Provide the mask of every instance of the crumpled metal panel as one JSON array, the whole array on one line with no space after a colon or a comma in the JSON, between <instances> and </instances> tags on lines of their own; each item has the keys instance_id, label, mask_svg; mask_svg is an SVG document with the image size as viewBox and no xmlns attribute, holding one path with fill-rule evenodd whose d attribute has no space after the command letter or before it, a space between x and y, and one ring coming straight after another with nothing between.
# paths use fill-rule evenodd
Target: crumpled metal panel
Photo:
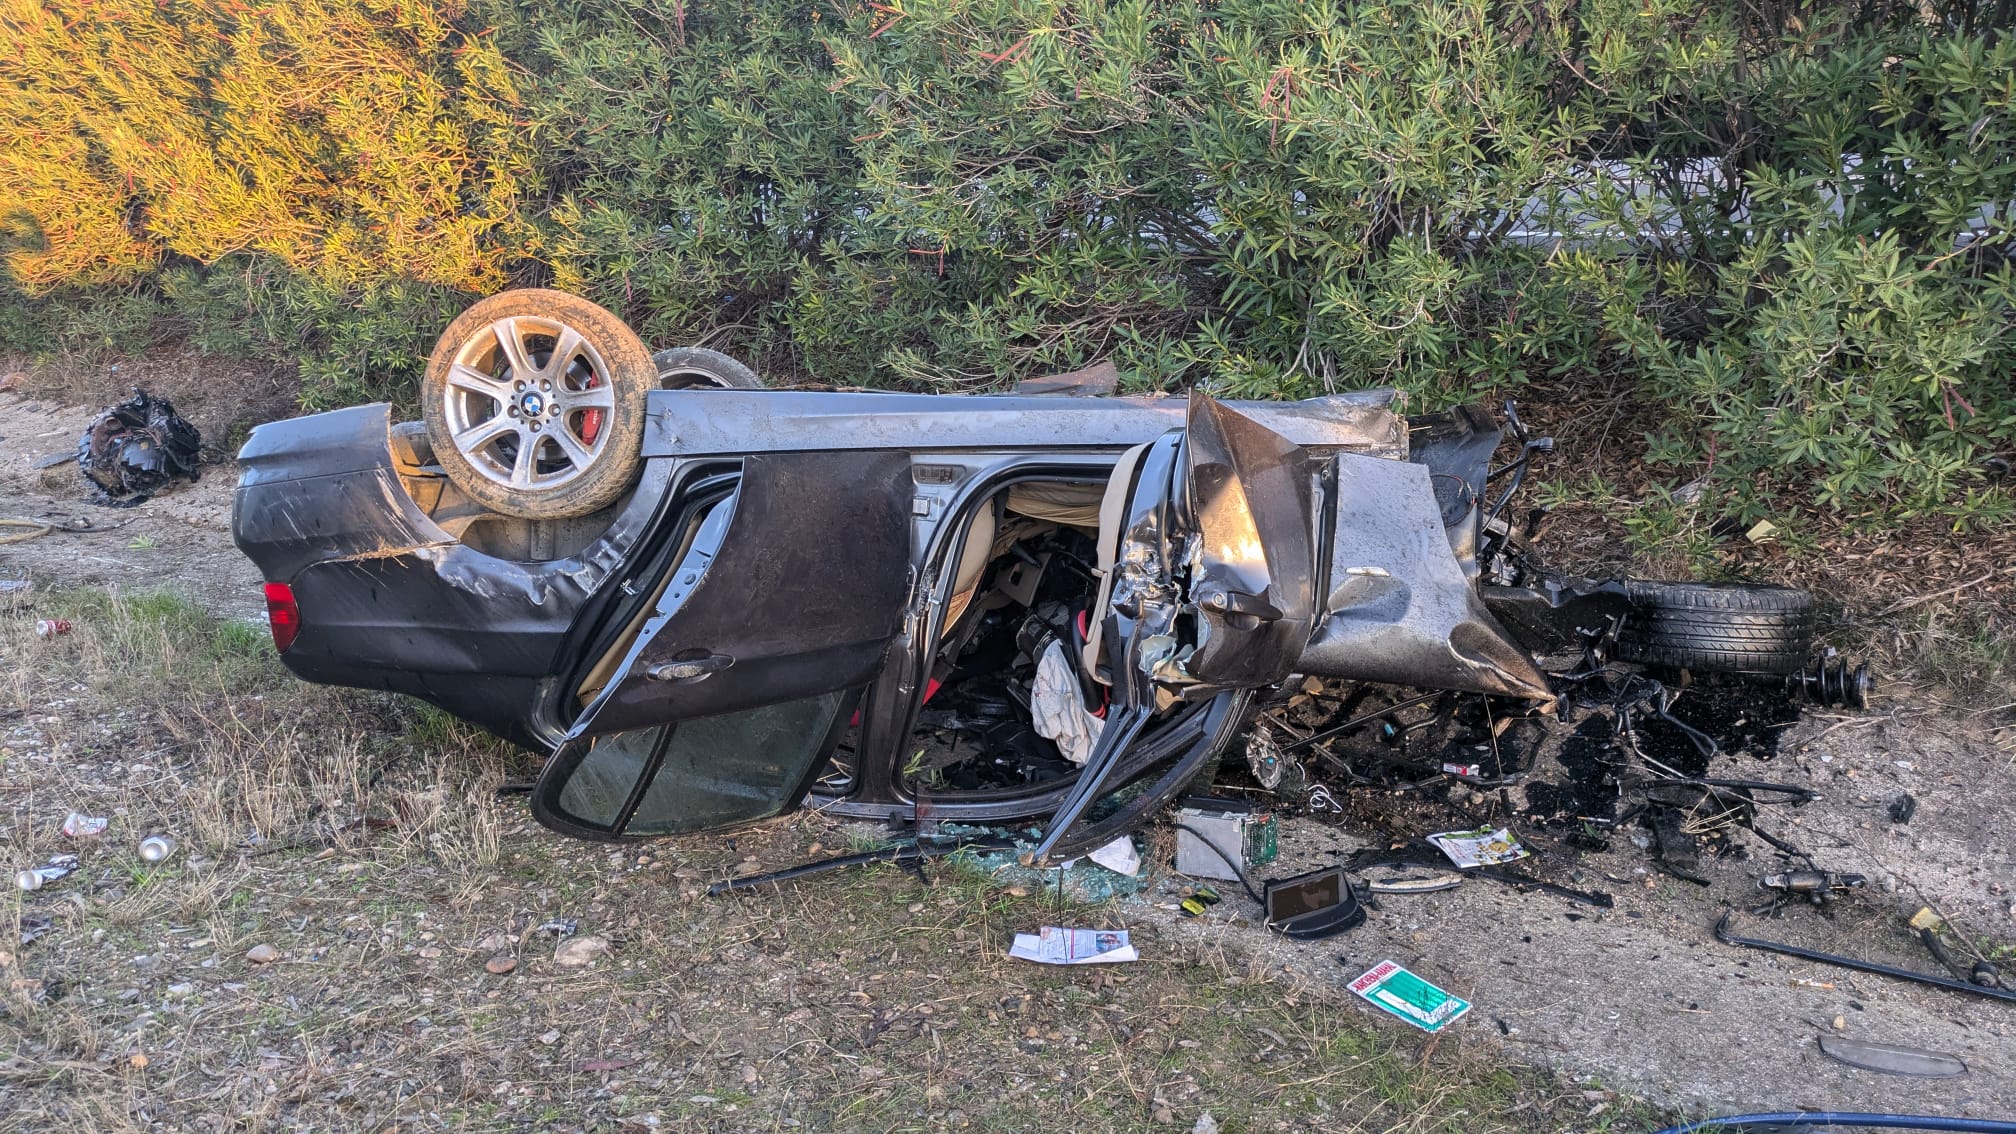
<instances>
[{"instance_id":1,"label":"crumpled metal panel","mask_svg":"<svg viewBox=\"0 0 2016 1134\"><path fill-rule=\"evenodd\" d=\"M1178 525L1195 535L1190 542L1189 597L1196 607L1197 644L1186 665L1193 677L1219 689L1267 685L1288 675L1308 637L1313 619L1312 482L1307 451L1241 413L1203 394L1193 394L1182 458L1184 510Z\"/></svg>"},{"instance_id":2,"label":"crumpled metal panel","mask_svg":"<svg viewBox=\"0 0 2016 1134\"><path fill-rule=\"evenodd\" d=\"M1544 673L1488 612L1452 551L1426 466L1341 454L1333 459L1334 538L1318 628L1295 669L1318 676L1536 698L1553 695Z\"/></svg>"}]
</instances>

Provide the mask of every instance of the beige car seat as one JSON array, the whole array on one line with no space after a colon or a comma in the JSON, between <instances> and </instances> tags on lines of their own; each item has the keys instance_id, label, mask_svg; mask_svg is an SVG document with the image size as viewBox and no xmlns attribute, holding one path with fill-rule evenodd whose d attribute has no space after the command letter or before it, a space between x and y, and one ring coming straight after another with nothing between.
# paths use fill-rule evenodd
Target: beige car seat
<instances>
[{"instance_id":1,"label":"beige car seat","mask_svg":"<svg viewBox=\"0 0 2016 1134\"><path fill-rule=\"evenodd\" d=\"M990 500L977 510L974 519L966 531L954 577L952 596L948 601L941 627L941 639L950 633L972 602L986 567L993 557L997 525L996 508Z\"/></svg>"},{"instance_id":2,"label":"beige car seat","mask_svg":"<svg viewBox=\"0 0 2016 1134\"><path fill-rule=\"evenodd\" d=\"M1132 486L1138 468L1153 443L1137 445L1128 450L1119 458L1107 483L1099 509L1096 571L1101 580L1097 596L1089 612L1087 638L1080 661L1084 672L1094 680L1111 685L1099 672L1104 612L1111 598L1113 574Z\"/></svg>"}]
</instances>

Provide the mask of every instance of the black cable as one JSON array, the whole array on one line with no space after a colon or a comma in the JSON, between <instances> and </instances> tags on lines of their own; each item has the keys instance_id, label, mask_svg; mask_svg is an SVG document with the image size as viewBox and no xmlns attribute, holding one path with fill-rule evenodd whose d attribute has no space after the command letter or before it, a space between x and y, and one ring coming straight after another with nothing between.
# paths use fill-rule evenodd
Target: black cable
<instances>
[{"instance_id":1,"label":"black cable","mask_svg":"<svg viewBox=\"0 0 2016 1134\"><path fill-rule=\"evenodd\" d=\"M1179 821L1173 824L1176 828L1193 834L1225 862L1250 897L1265 908L1265 900L1251 885L1239 863L1202 832L1195 828Z\"/></svg>"}]
</instances>

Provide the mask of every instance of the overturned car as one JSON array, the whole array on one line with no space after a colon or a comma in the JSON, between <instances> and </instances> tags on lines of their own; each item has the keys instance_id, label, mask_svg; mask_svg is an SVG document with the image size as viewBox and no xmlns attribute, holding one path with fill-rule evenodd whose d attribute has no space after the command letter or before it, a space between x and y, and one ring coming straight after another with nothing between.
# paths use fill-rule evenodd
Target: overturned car
<instances>
[{"instance_id":1,"label":"overturned car","mask_svg":"<svg viewBox=\"0 0 2016 1134\"><path fill-rule=\"evenodd\" d=\"M1297 674L1545 701L1555 694L1536 657L1560 650L1605 650L1675 666L1787 675L1807 660L1811 602L1795 589L1570 580L1539 568L1502 512L1538 442L1514 432L1519 452L1494 470L1505 429L1478 407L1407 418L1390 390L1278 403L1156 398L768 390L739 363L705 350L650 352L618 319L578 297L530 289L488 297L449 326L428 367L421 423L398 423L378 404L261 426L242 449L234 538L263 573L275 642L287 667L306 680L405 692L548 756L531 800L538 819L563 833L597 839L696 832L760 820L801 806L927 828L941 822L1042 821L1041 857L1078 854L1125 831L1211 772L1268 691Z\"/></svg>"}]
</instances>

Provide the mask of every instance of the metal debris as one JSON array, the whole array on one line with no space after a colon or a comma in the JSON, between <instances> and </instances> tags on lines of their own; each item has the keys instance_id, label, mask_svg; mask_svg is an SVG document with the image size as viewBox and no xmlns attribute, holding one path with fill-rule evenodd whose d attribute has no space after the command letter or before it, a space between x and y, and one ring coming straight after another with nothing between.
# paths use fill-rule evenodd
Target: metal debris
<instances>
[{"instance_id":1,"label":"metal debris","mask_svg":"<svg viewBox=\"0 0 2016 1134\"><path fill-rule=\"evenodd\" d=\"M197 480L201 437L197 429L175 412L168 400L155 398L136 387L130 400L109 407L88 425L78 442L77 459L82 474L96 490L92 502L115 507L128 507L143 503L178 479Z\"/></svg>"}]
</instances>

